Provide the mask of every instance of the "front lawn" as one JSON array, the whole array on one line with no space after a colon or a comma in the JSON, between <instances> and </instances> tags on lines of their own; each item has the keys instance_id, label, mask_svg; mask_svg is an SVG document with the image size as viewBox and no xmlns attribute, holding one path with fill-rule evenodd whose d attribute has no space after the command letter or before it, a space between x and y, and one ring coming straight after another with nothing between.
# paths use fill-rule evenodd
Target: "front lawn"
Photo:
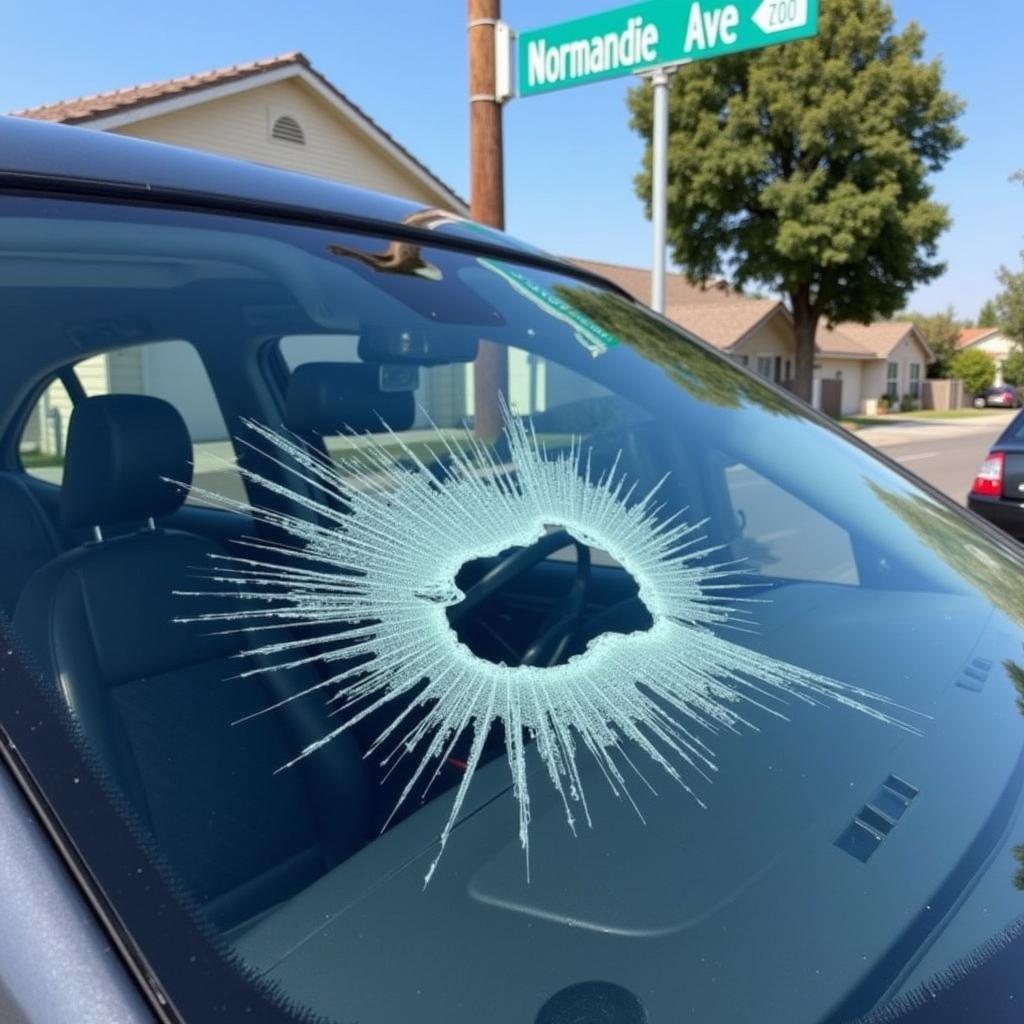
<instances>
[{"instance_id":1,"label":"front lawn","mask_svg":"<svg viewBox=\"0 0 1024 1024\"><path fill-rule=\"evenodd\" d=\"M878 416L842 416L838 422L848 430L856 430L878 426L895 425L905 421L937 419L939 420L968 419L987 416L1007 411L999 408L976 409L972 408L961 408L950 410L922 410L904 413L894 413Z\"/></svg>"},{"instance_id":2,"label":"front lawn","mask_svg":"<svg viewBox=\"0 0 1024 1024\"><path fill-rule=\"evenodd\" d=\"M926 419L932 418L947 419L968 418L995 414L1009 410L996 407L977 409L971 407L948 410L923 410L905 413L890 414L901 418ZM885 416L878 419L885 419Z\"/></svg>"},{"instance_id":3,"label":"front lawn","mask_svg":"<svg viewBox=\"0 0 1024 1024\"><path fill-rule=\"evenodd\" d=\"M47 454L32 452L21 452L20 457L22 467L26 469L45 467L58 467L63 465L64 461L63 457L55 454Z\"/></svg>"}]
</instances>

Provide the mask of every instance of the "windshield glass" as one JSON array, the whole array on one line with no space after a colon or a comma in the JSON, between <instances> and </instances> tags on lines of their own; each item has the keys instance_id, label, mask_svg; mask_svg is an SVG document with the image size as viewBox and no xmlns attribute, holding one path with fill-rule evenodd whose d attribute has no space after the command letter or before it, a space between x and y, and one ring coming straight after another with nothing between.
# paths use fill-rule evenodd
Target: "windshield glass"
<instances>
[{"instance_id":1,"label":"windshield glass","mask_svg":"<svg viewBox=\"0 0 1024 1024\"><path fill-rule=\"evenodd\" d=\"M0 227L8 429L21 439L8 473L27 475L63 549L25 575L11 601L18 650L35 664L50 714L64 714L85 756L167 888L128 898L123 863L100 835L76 835L70 782L54 773L61 734L26 738L26 756L115 909L180 1004L203 998L204 984L185 984L192 948L155 911L173 902L248 986L329 1020L392 1021L572 1021L596 999L618 1008L614 1020L825 1022L912 1011L922 986L949 987L1012 942L1021 914L1022 592L1018 557L952 507L738 364L595 281L539 262L317 228L191 214L9 200Z\"/></svg>"}]
</instances>

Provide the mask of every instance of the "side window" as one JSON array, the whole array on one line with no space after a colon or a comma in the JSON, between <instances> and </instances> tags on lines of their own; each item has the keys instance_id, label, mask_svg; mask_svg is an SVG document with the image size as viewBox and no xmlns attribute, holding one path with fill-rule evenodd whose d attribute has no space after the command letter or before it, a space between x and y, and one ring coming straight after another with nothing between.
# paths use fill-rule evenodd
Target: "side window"
<instances>
[{"instance_id":1,"label":"side window","mask_svg":"<svg viewBox=\"0 0 1024 1024\"><path fill-rule=\"evenodd\" d=\"M87 397L118 393L151 395L165 400L176 407L186 422L193 444L195 486L237 500L246 500L241 476L234 467L234 451L220 406L199 355L191 344L182 340L171 340L118 349L79 361L72 368ZM25 425L19 445L22 466L28 474L58 486L62 481L68 427L74 403L63 384L57 379L42 393ZM187 504L208 505L201 495L190 494Z\"/></svg>"},{"instance_id":2,"label":"side window","mask_svg":"<svg viewBox=\"0 0 1024 1024\"><path fill-rule=\"evenodd\" d=\"M746 465L733 461L724 466L725 483L736 520L737 534L732 544L733 556L743 560L739 567L765 576L856 585L860 582L849 533L836 523Z\"/></svg>"},{"instance_id":3,"label":"side window","mask_svg":"<svg viewBox=\"0 0 1024 1024\"><path fill-rule=\"evenodd\" d=\"M898 400L899 396L899 364L896 362L887 362L886 394L893 400Z\"/></svg>"},{"instance_id":4,"label":"side window","mask_svg":"<svg viewBox=\"0 0 1024 1024\"><path fill-rule=\"evenodd\" d=\"M47 483L60 484L63 477L64 449L66 441L67 423L74 404L61 380L54 380L40 396L24 426L19 444L19 453L22 466L26 473Z\"/></svg>"}]
</instances>

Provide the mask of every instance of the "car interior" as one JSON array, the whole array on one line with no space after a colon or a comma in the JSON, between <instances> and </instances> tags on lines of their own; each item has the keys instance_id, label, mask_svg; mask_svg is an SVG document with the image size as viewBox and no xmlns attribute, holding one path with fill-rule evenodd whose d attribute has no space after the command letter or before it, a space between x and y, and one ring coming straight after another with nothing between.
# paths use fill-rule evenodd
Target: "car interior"
<instances>
[{"instance_id":1,"label":"car interior","mask_svg":"<svg viewBox=\"0 0 1024 1024\"><path fill-rule=\"evenodd\" d=\"M223 934L247 926L341 862L410 810L392 813L407 777L362 755L379 729L380 714L285 772L275 770L329 728L328 708L320 695L280 703L319 680L317 666L243 676L238 636L183 622L180 592L208 593L207 609L242 608L208 577L211 560L250 536L266 539L266 528L242 512L190 494L197 457L189 425L173 402L121 383L90 394L94 365L140 352L155 359L162 346L188 347L193 384L200 371L217 419L241 436L245 417L277 424L326 457L329 437L379 431L382 417L395 432L413 427L414 391L380 389L380 365L359 361L289 363L284 336L303 339L308 350L343 360L344 338L321 333L271 283L210 275L170 288L145 289L124 266L105 267L110 287L82 286L97 268L55 265L50 259L45 277L0 290L6 333L0 498L1 609L41 672L52 679L101 767L207 919ZM496 660L521 660L538 637L564 618L562 598L570 589L572 538L550 559L533 559L510 586L492 587L485 614L461 615L452 625L475 650ZM566 658L603 630L645 628L649 620L628 574L596 567L589 578L587 627L543 654L547 663ZM271 508L280 496L251 488L232 466L221 466L198 480L222 494L224 505L248 499ZM252 446L236 443L226 458L271 477L281 469ZM464 765L457 747L426 788L433 797L458 782ZM59 456L41 457L30 443L32 431L56 430ZM494 568L492 559L467 565L458 582L468 591ZM488 759L503 749L497 733L488 741Z\"/></svg>"},{"instance_id":2,"label":"car interior","mask_svg":"<svg viewBox=\"0 0 1024 1024\"><path fill-rule=\"evenodd\" d=\"M278 425L327 458L343 424L347 438L379 431L382 418L398 433L414 427L416 392L380 387L380 366L353 355L353 335L328 334L305 315L282 285L213 264L137 265L109 253L93 261L40 256L0 292L6 329L0 486L2 610L43 673L52 678L101 764L205 916L223 933L247 926L335 866L415 807L415 800L393 813L409 771L362 757L389 712L383 710L287 772L274 771L329 727L328 710L319 694L285 702L275 714L256 714L317 682L317 666L243 676L238 636L183 622L180 592L208 592L208 608L242 608L209 579L210 560L252 537L267 540L267 524L255 522L238 502L281 508L282 497L247 483L233 466L279 478L283 470L255 446L226 439L244 437L246 418ZM551 664L570 657L603 631L645 629L651 623L631 577L566 536L495 580L496 559L467 563L457 582L476 597L450 618L460 638L481 656L510 663ZM666 470L648 443L662 427L638 409L628 413L596 385L578 401L535 413L532 426L557 447L584 425L595 472L624 452L640 485L651 487ZM693 511L709 505L707 472L679 451L671 487L685 487ZM204 392L221 443L193 443L204 427L187 423L176 405L191 408L184 389ZM144 392L132 363L140 358L151 370L186 379L165 398ZM460 781L465 755L459 746L418 796L435 796ZM451 368L424 360L411 379L424 387ZM504 748L497 729L486 746L488 760ZM97 394L93 379L102 360L108 376ZM460 348L454 371L464 376L467 352ZM52 430L49 459L38 441Z\"/></svg>"}]
</instances>

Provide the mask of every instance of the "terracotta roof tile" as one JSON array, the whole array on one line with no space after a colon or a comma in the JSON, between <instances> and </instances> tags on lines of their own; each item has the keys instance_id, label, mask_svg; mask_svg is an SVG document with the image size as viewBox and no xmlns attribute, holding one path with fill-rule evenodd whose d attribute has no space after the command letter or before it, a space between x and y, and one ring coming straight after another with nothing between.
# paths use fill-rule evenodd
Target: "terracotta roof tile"
<instances>
[{"instance_id":1,"label":"terracotta roof tile","mask_svg":"<svg viewBox=\"0 0 1024 1024\"><path fill-rule=\"evenodd\" d=\"M956 342L955 348L959 349L964 348L979 341L988 336L999 333L999 329L990 327L964 328Z\"/></svg>"},{"instance_id":2,"label":"terracotta roof tile","mask_svg":"<svg viewBox=\"0 0 1024 1024\"><path fill-rule=\"evenodd\" d=\"M178 77L14 111L11 116L73 125L86 123L99 118L129 111L176 96L191 93L256 76L285 67L301 67L314 76L336 97L359 115L378 133L385 138L426 174L464 206L468 205L455 191L427 167L313 67L308 58L303 53L296 51L267 58Z\"/></svg>"},{"instance_id":3,"label":"terracotta roof tile","mask_svg":"<svg viewBox=\"0 0 1024 1024\"><path fill-rule=\"evenodd\" d=\"M312 70L309 60L301 53L292 52L272 57L155 82L147 83L24 109L12 112L13 116L67 124L76 124L95 118L137 107L176 95L238 80L289 65L301 65Z\"/></svg>"}]
</instances>

